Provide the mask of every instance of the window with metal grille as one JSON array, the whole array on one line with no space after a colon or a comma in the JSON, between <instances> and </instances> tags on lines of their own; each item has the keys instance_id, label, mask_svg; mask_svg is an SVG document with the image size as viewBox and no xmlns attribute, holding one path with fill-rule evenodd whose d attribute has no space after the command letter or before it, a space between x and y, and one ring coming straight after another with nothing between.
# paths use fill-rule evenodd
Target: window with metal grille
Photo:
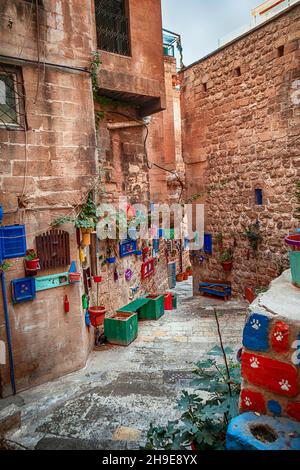
<instances>
[{"instance_id":1,"label":"window with metal grille","mask_svg":"<svg viewBox=\"0 0 300 470\"><path fill-rule=\"evenodd\" d=\"M99 49L121 55L130 56L129 26L128 11L128 2L125 0L95 0L96 27L97 33L97 41Z\"/></svg>"},{"instance_id":2,"label":"window with metal grille","mask_svg":"<svg viewBox=\"0 0 300 470\"><path fill-rule=\"evenodd\" d=\"M24 128L25 123L24 114L24 97L22 89L21 73L18 68L10 67L5 64L0 64L0 127L13 128Z\"/></svg>"}]
</instances>

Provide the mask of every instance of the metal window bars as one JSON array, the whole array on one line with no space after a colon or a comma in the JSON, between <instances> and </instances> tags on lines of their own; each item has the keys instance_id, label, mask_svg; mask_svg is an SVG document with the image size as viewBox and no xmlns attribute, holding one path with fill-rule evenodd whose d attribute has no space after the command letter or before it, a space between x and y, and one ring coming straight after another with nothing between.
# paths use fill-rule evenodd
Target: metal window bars
<instances>
[{"instance_id":1,"label":"metal window bars","mask_svg":"<svg viewBox=\"0 0 300 470\"><path fill-rule=\"evenodd\" d=\"M0 128L15 129L25 129L25 119L24 100L23 85L20 70L15 67L11 67L6 64L0 64Z\"/></svg>"},{"instance_id":2,"label":"metal window bars","mask_svg":"<svg viewBox=\"0 0 300 470\"><path fill-rule=\"evenodd\" d=\"M130 56L129 25L128 15L126 9L126 0L95 0L96 27L97 33L97 39L98 47L102 50L115 53L121 55Z\"/></svg>"}]
</instances>

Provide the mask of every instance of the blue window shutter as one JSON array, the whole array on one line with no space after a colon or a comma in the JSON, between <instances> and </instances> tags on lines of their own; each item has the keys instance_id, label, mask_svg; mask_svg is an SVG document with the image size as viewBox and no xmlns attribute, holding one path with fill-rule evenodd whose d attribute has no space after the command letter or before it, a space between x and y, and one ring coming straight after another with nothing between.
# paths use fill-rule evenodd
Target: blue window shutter
<instances>
[{"instance_id":1,"label":"blue window shutter","mask_svg":"<svg viewBox=\"0 0 300 470\"><path fill-rule=\"evenodd\" d=\"M13 226L6 226L0 227L0 258L5 259L9 259L21 257L25 256L27 248L26 245L25 225L15 225Z\"/></svg>"}]
</instances>

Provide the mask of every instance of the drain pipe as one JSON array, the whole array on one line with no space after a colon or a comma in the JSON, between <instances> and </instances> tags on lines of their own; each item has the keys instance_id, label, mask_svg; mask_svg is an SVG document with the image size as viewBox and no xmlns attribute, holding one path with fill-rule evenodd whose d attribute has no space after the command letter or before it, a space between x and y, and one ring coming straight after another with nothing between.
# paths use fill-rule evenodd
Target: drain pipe
<instances>
[{"instance_id":1,"label":"drain pipe","mask_svg":"<svg viewBox=\"0 0 300 470\"><path fill-rule=\"evenodd\" d=\"M5 282L5 276L3 270L1 273L1 281L2 291L3 301L4 311L5 317L6 331L8 346L9 357L10 367L10 376L11 384L14 396L16 393L16 388L15 381L14 366L12 350L11 337L9 318L8 310L7 297Z\"/></svg>"}]
</instances>

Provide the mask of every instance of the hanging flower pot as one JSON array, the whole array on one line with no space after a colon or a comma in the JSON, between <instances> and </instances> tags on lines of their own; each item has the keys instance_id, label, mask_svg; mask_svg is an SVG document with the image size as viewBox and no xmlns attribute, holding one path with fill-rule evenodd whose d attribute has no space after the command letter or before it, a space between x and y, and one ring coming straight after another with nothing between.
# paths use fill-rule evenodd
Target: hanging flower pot
<instances>
[{"instance_id":1,"label":"hanging flower pot","mask_svg":"<svg viewBox=\"0 0 300 470\"><path fill-rule=\"evenodd\" d=\"M101 283L103 280L102 276L94 276L93 279L96 284Z\"/></svg>"},{"instance_id":2,"label":"hanging flower pot","mask_svg":"<svg viewBox=\"0 0 300 470\"><path fill-rule=\"evenodd\" d=\"M106 258L106 262L109 264L114 264L116 262L116 258L114 257L108 257L110 258Z\"/></svg>"},{"instance_id":3,"label":"hanging flower pot","mask_svg":"<svg viewBox=\"0 0 300 470\"><path fill-rule=\"evenodd\" d=\"M223 268L224 272L230 272L232 271L233 263L233 250L234 249L230 248L221 253L219 259L220 262Z\"/></svg>"},{"instance_id":4,"label":"hanging flower pot","mask_svg":"<svg viewBox=\"0 0 300 470\"><path fill-rule=\"evenodd\" d=\"M224 272L231 272L232 270L233 262L231 261L224 261L226 262L222 262L222 265Z\"/></svg>"},{"instance_id":5,"label":"hanging flower pot","mask_svg":"<svg viewBox=\"0 0 300 470\"><path fill-rule=\"evenodd\" d=\"M142 256L142 254L143 254L141 250L136 250L135 254L137 255L135 256Z\"/></svg>"},{"instance_id":6,"label":"hanging flower pot","mask_svg":"<svg viewBox=\"0 0 300 470\"><path fill-rule=\"evenodd\" d=\"M193 275L193 271L191 266L188 266L186 270L186 272L187 272L189 277Z\"/></svg>"},{"instance_id":7,"label":"hanging flower pot","mask_svg":"<svg viewBox=\"0 0 300 470\"><path fill-rule=\"evenodd\" d=\"M36 271L40 269L39 260L37 253L33 250L28 250L25 259L25 265L26 269L33 271Z\"/></svg>"},{"instance_id":8,"label":"hanging flower pot","mask_svg":"<svg viewBox=\"0 0 300 470\"><path fill-rule=\"evenodd\" d=\"M290 235L285 238L285 242L291 249L289 252L290 265L291 269L292 280L293 284L297 287L300 287L300 235Z\"/></svg>"},{"instance_id":9,"label":"hanging flower pot","mask_svg":"<svg viewBox=\"0 0 300 470\"><path fill-rule=\"evenodd\" d=\"M73 272L74 273L69 273L69 280L70 284L72 284L80 282L81 277L81 273L77 273Z\"/></svg>"},{"instance_id":10,"label":"hanging flower pot","mask_svg":"<svg viewBox=\"0 0 300 470\"><path fill-rule=\"evenodd\" d=\"M93 307L89 307L88 311L89 313L91 323L95 328L102 325L103 324L106 312L106 310L104 306L95 306Z\"/></svg>"},{"instance_id":11,"label":"hanging flower pot","mask_svg":"<svg viewBox=\"0 0 300 470\"><path fill-rule=\"evenodd\" d=\"M90 246L91 242L91 233L89 232L82 232L82 244L85 246Z\"/></svg>"}]
</instances>

